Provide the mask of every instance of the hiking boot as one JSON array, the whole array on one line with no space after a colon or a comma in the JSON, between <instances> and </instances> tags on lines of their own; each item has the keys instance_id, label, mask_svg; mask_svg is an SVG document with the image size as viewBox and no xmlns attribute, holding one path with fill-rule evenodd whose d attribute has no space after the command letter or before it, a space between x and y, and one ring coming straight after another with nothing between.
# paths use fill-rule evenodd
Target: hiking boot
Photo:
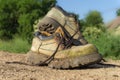
<instances>
[{"instance_id":1,"label":"hiking boot","mask_svg":"<svg viewBox=\"0 0 120 80\"><path fill-rule=\"evenodd\" d=\"M86 40L83 37L79 30L79 24L76 18L75 19L75 15L68 13L61 8L59 7L53 7L47 14L44 18L40 20L37 26L38 26L38 29L36 33L35 31L35 36L33 39L32 46L30 50L27 54L27 63L31 64L32 65L38 65L43 66L41 65L46 65L52 68L62 69L79 67L100 62L102 58L95 46L92 44L88 44Z\"/></svg>"}]
</instances>

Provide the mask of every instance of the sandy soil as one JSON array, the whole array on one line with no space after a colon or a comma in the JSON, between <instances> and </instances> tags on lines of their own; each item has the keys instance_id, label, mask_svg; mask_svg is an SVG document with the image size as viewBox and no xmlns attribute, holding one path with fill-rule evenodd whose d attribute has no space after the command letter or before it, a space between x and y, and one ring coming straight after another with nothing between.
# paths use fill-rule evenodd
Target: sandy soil
<instances>
[{"instance_id":1,"label":"sandy soil","mask_svg":"<svg viewBox=\"0 0 120 80\"><path fill-rule=\"evenodd\" d=\"M117 61L110 60L103 65L97 64L89 66L90 67L76 69L68 70L58 70L49 68L45 66L44 67L42 66L32 66L20 64L8 64L7 62L17 61L22 62L24 62L25 58L25 54L16 54L0 51L0 80L120 80L120 67L116 65L120 65L120 60L115 60Z\"/></svg>"}]
</instances>

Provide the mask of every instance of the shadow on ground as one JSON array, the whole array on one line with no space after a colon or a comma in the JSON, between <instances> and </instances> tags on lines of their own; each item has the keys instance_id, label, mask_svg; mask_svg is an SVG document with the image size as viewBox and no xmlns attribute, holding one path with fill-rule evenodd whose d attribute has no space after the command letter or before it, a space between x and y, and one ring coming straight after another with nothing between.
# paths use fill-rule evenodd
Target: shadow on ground
<instances>
[{"instance_id":1,"label":"shadow on ground","mask_svg":"<svg viewBox=\"0 0 120 80\"><path fill-rule=\"evenodd\" d=\"M97 63L99 64L88 65L90 66L86 66L74 68L70 69L72 70L76 70L77 68L77 70L84 69L92 69L105 68L116 68L114 67L120 68L120 65L111 64L105 63Z\"/></svg>"}]
</instances>

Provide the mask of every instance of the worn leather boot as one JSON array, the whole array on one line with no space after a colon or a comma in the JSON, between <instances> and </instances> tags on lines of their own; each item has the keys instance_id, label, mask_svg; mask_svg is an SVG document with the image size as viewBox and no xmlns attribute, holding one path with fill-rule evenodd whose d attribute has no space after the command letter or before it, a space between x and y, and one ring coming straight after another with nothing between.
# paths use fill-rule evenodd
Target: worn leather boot
<instances>
[{"instance_id":1,"label":"worn leather boot","mask_svg":"<svg viewBox=\"0 0 120 80\"><path fill-rule=\"evenodd\" d=\"M38 29L36 33L35 31L35 36L33 39L32 46L30 52L28 52L27 57L27 62L32 65L46 65L52 68L63 69L80 67L92 64L97 63L101 61L102 57L98 52L97 48L92 44L88 44L86 40L83 37L79 30L79 24L76 18L75 19L75 15L68 13L61 8L59 7L53 7L47 14L44 18L40 20L37 26L38 26Z\"/></svg>"}]
</instances>

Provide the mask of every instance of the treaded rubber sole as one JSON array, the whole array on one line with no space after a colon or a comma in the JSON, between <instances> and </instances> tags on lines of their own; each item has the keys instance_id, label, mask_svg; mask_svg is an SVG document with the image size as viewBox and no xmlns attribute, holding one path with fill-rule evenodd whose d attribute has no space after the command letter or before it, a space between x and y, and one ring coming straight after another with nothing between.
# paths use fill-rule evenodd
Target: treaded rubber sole
<instances>
[{"instance_id":1,"label":"treaded rubber sole","mask_svg":"<svg viewBox=\"0 0 120 80\"><path fill-rule=\"evenodd\" d=\"M84 56L79 56L71 58L56 58L49 63L50 64L44 64L51 68L58 69L65 69L76 68L85 66L93 64L98 63L102 60L102 56L100 54L96 53L91 53L93 54L89 54ZM26 60L27 64L32 65L38 65L45 60L49 58L49 56L42 54L35 53L31 51L29 52L28 52Z\"/></svg>"},{"instance_id":2,"label":"treaded rubber sole","mask_svg":"<svg viewBox=\"0 0 120 80\"><path fill-rule=\"evenodd\" d=\"M56 69L63 69L76 68L85 66L93 64L98 63L102 60L102 56L100 54L96 53L91 53L93 54L89 54L84 56L79 56L71 58L61 59L54 59L50 64L49 62L48 67Z\"/></svg>"},{"instance_id":3,"label":"treaded rubber sole","mask_svg":"<svg viewBox=\"0 0 120 80\"><path fill-rule=\"evenodd\" d=\"M42 62L49 58L50 57L46 55L39 53L41 54L37 53L34 53L36 52L29 51L27 54L26 58L26 62L28 65L32 65L35 66L36 64L36 66L40 64ZM46 63L45 65L47 65Z\"/></svg>"}]
</instances>

